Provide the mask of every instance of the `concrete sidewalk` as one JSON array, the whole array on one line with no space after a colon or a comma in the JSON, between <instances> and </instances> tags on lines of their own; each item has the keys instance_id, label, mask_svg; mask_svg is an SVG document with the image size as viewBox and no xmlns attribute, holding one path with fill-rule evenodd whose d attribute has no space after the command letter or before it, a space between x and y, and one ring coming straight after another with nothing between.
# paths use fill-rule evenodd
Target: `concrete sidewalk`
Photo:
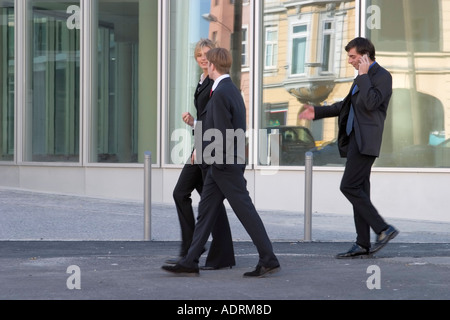
<instances>
[{"instance_id":1,"label":"concrete sidewalk","mask_svg":"<svg viewBox=\"0 0 450 320\"><path fill-rule=\"evenodd\" d=\"M4 240L91 241L140 241L144 239L144 207L142 203L74 196L49 194L7 189L0 189L0 241ZM402 231L393 242L420 243L450 243L450 223L430 221L391 219L386 221ZM338 215L330 213L312 213L312 240L330 242L352 242L356 237L352 215ZM272 241L304 241L304 221L303 208L300 212L278 211L258 211ZM157 241L180 241L181 237L175 205L159 204L152 204L152 217L151 239ZM250 241L249 237L232 211L228 214L233 237L237 241Z\"/></svg>"},{"instance_id":2,"label":"concrete sidewalk","mask_svg":"<svg viewBox=\"0 0 450 320\"><path fill-rule=\"evenodd\" d=\"M179 277L168 274L161 270L164 260L178 253L180 234L175 208L171 205L153 204L152 209L152 241L144 241L143 204L131 202L0 189L0 300L172 300L171 308L176 308L203 300L215 301L232 300L270 301L317 300L450 300L450 227L448 223L402 220L388 221L402 232L372 259L336 260L334 254L348 250L355 237L352 216L313 213L312 242L303 241L303 212L260 212L282 267L281 272L265 279L247 279L242 277L243 273L253 269L257 261L257 252L244 230L231 211L229 217L234 240L237 264L233 269L201 272L200 277ZM80 289L70 287L71 276L78 277Z\"/></svg>"}]
</instances>

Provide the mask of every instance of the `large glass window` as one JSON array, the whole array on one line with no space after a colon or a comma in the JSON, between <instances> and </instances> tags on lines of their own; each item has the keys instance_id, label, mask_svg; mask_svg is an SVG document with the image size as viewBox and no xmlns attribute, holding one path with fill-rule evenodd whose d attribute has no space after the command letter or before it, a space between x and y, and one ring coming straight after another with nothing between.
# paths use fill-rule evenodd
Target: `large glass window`
<instances>
[{"instance_id":1,"label":"large glass window","mask_svg":"<svg viewBox=\"0 0 450 320\"><path fill-rule=\"evenodd\" d=\"M308 26L304 25L293 26L292 31L293 36L292 45L292 67L291 74L301 74L305 72L306 53L307 35L307 27Z\"/></svg>"},{"instance_id":2,"label":"large glass window","mask_svg":"<svg viewBox=\"0 0 450 320\"><path fill-rule=\"evenodd\" d=\"M332 64L332 56L333 58L331 47L332 49L333 33L334 33L333 26L333 22L331 21L324 21L323 25L322 48L322 72L331 72Z\"/></svg>"},{"instance_id":3,"label":"large glass window","mask_svg":"<svg viewBox=\"0 0 450 320\"><path fill-rule=\"evenodd\" d=\"M70 22L78 20L72 17L77 14L76 10L69 10L80 5L79 1L52 1L28 0L30 32L28 46L28 85L30 89L26 112L26 138L27 144L24 155L25 161L48 162L79 162L80 139L80 30Z\"/></svg>"},{"instance_id":4,"label":"large glass window","mask_svg":"<svg viewBox=\"0 0 450 320\"><path fill-rule=\"evenodd\" d=\"M138 85L137 70L138 66L139 20L139 6L137 2L132 3L104 1L99 1L99 14L97 34L98 38L97 55L98 104L96 109L94 135L97 143L97 162L137 162L137 112L138 106L137 89Z\"/></svg>"},{"instance_id":5,"label":"large glass window","mask_svg":"<svg viewBox=\"0 0 450 320\"><path fill-rule=\"evenodd\" d=\"M359 34L359 30L355 30L355 1L333 1L328 3L305 1L265 1L264 15L266 38L270 26L277 24L279 30L289 30L287 34L279 33L277 48L288 48L288 53L278 54L275 71L267 72L267 68L274 56L266 42L264 66L266 71L263 83L263 107L260 111L260 128L267 128L267 136L259 141L260 150L268 150L261 156L260 165L268 164L267 158L279 159L280 165L304 165L304 153L311 150L314 155L314 164L318 166L343 166L346 160L339 157L337 145L337 117L315 121L297 120L303 104L325 105L340 101L345 97L355 76L354 68L347 64L347 55L344 48L349 41ZM363 33L375 44L377 61L393 75L393 93L387 115L381 154L374 164L379 167L450 167L450 107L447 88L450 81L450 24L448 13L450 9L450 0L433 0L429 1L413 0L403 1L381 0L361 1L365 6L361 11L366 13L362 17ZM284 121L273 116L275 106L286 105ZM293 129L307 129L311 135L300 137Z\"/></svg>"},{"instance_id":6,"label":"large glass window","mask_svg":"<svg viewBox=\"0 0 450 320\"><path fill-rule=\"evenodd\" d=\"M157 93L158 83L158 0L143 1L135 0L92 0L87 3L85 15L95 22L91 34L85 39L81 39L81 27L81 16L80 1L57 1L27 0L30 30L28 49L29 70L27 70L30 92L26 109L24 161L41 162L80 162L81 141L86 141L88 145L83 147L88 151L88 162L113 163L143 163L144 151L152 151L152 160L157 161L158 117ZM80 112L80 46L82 40L91 51L83 51L85 64L95 66L87 72L90 87L84 93L90 95L85 106L86 112ZM89 123L88 140L80 139L83 119Z\"/></svg>"},{"instance_id":7,"label":"large glass window","mask_svg":"<svg viewBox=\"0 0 450 320\"><path fill-rule=\"evenodd\" d=\"M242 31L242 42L241 51L242 49L241 58L242 56L241 61L242 67L247 67L249 66L249 62L248 58L249 52L248 53L249 48L248 43L248 28L246 25L245 29L243 26Z\"/></svg>"},{"instance_id":8,"label":"large glass window","mask_svg":"<svg viewBox=\"0 0 450 320\"><path fill-rule=\"evenodd\" d=\"M345 45L356 36L355 23L355 1L333 1L329 3L309 1L265 0L264 5L265 50L264 65L259 67L265 70L263 79L262 106L259 111L259 127L264 134L259 134L259 165L303 166L306 151L314 151L314 165L342 166L344 162L339 155L336 143L337 131L337 117L315 121L298 120L298 115L304 104L324 105L340 101L347 95L354 77L354 68L348 64Z\"/></svg>"},{"instance_id":9,"label":"large glass window","mask_svg":"<svg viewBox=\"0 0 450 320\"><path fill-rule=\"evenodd\" d=\"M0 108L0 161L14 161L14 150L15 146L14 141L14 123L15 119L14 108L14 70L15 66L14 59L14 8L12 3L2 2L0 4L0 99L1 103Z\"/></svg>"},{"instance_id":10,"label":"large glass window","mask_svg":"<svg viewBox=\"0 0 450 320\"><path fill-rule=\"evenodd\" d=\"M93 7L98 10L97 14L96 49L94 60L97 67L94 74L97 89L93 94L95 103L92 111L91 124L91 148L90 158L91 162L110 163L132 163L143 162L144 151L151 151L153 163L157 161L157 38L158 28L157 21L158 5L157 0L142 1L136 0L96 0L98 5Z\"/></svg>"},{"instance_id":11,"label":"large glass window","mask_svg":"<svg viewBox=\"0 0 450 320\"><path fill-rule=\"evenodd\" d=\"M246 36L250 30L245 29L250 23L250 1L237 0L233 1L223 0L219 1L215 0L170 0L170 39L168 44L170 53L169 70L169 85L166 135L168 139L168 146L165 153L165 163L170 164L184 164L192 150L193 142L192 130L184 124L181 118L183 112L188 111L195 117L197 116L194 105L194 92L200 79L201 71L194 57L194 49L197 42L202 38L208 38L216 42L218 46L229 49L233 57L233 64L231 72L231 77L235 85L241 89L248 111L249 99L249 68L243 68L243 64L248 64L247 59L249 50Z\"/></svg>"},{"instance_id":12,"label":"large glass window","mask_svg":"<svg viewBox=\"0 0 450 320\"><path fill-rule=\"evenodd\" d=\"M367 36L372 39L377 50L377 61L391 72L393 79L393 94L388 112L383 140L382 154L375 164L379 166L412 167L450 167L450 101L448 97L450 78L450 0L435 0L425 1L415 0L401 1L373 0L367 2L366 13L367 11L366 32Z\"/></svg>"},{"instance_id":13,"label":"large glass window","mask_svg":"<svg viewBox=\"0 0 450 320\"><path fill-rule=\"evenodd\" d=\"M277 56L278 52L278 31L276 27L268 26L265 29L265 42L264 40L265 48L265 69L272 69L276 68L276 66L278 58Z\"/></svg>"}]
</instances>

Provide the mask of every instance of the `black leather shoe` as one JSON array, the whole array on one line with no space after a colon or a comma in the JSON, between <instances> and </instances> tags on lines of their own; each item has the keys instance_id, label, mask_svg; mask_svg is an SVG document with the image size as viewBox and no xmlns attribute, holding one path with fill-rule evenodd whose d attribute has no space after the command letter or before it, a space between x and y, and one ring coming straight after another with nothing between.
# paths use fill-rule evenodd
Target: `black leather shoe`
<instances>
[{"instance_id":1,"label":"black leather shoe","mask_svg":"<svg viewBox=\"0 0 450 320\"><path fill-rule=\"evenodd\" d=\"M232 266L222 266L218 267L208 266L202 266L201 265L200 270L209 270L207 271L214 270L227 269L229 269L227 268L232 269Z\"/></svg>"},{"instance_id":2,"label":"black leather shoe","mask_svg":"<svg viewBox=\"0 0 450 320\"><path fill-rule=\"evenodd\" d=\"M376 241L372 248L370 252L372 253L372 254L377 252L385 246L388 242L396 237L399 233L399 231L392 226L390 224L387 229L383 231L376 237Z\"/></svg>"},{"instance_id":3,"label":"black leather shoe","mask_svg":"<svg viewBox=\"0 0 450 320\"><path fill-rule=\"evenodd\" d=\"M264 277L264 276L278 272L281 269L279 265L274 267L266 267L258 265L257 265L254 271L244 273L243 276L246 277Z\"/></svg>"},{"instance_id":4,"label":"black leather shoe","mask_svg":"<svg viewBox=\"0 0 450 320\"><path fill-rule=\"evenodd\" d=\"M189 276L198 276L199 274L199 269L197 268L190 268L182 266L178 264L172 266L166 265L161 267L164 271L175 274Z\"/></svg>"},{"instance_id":5,"label":"black leather shoe","mask_svg":"<svg viewBox=\"0 0 450 320\"><path fill-rule=\"evenodd\" d=\"M360 246L356 243L354 243L350 250L346 252L337 254L336 257L338 259L346 259L363 258L367 258L371 257L371 255L369 249L364 248Z\"/></svg>"}]
</instances>

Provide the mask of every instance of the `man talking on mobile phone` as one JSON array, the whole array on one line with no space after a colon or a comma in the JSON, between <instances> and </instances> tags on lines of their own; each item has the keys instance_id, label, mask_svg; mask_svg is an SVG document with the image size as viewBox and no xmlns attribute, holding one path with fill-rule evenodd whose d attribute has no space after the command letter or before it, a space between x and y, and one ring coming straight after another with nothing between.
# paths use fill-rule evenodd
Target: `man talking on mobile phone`
<instances>
[{"instance_id":1,"label":"man talking on mobile phone","mask_svg":"<svg viewBox=\"0 0 450 320\"><path fill-rule=\"evenodd\" d=\"M358 72L348 95L343 101L327 106L317 106L305 105L299 116L300 119L315 120L330 117L338 117L338 144L340 155L347 159L343 176L341 181L340 190L353 206L354 220L357 236L356 241L347 252L337 254L336 258L340 259L351 258L366 258L377 252L398 235L399 231L386 223L372 203L370 197L370 177L372 165L380 153L385 120L389 103L392 93L392 75L375 61L375 46L366 38L358 37L349 42L345 49L348 55L348 61ZM370 234L371 228L376 234L375 244L371 247Z\"/></svg>"}]
</instances>

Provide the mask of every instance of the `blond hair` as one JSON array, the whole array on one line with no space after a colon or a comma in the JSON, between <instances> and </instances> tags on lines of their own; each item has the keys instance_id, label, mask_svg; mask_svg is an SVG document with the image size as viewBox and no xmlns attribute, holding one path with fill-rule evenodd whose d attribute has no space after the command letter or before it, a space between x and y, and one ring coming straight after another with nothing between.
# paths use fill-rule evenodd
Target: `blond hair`
<instances>
[{"instance_id":1,"label":"blond hair","mask_svg":"<svg viewBox=\"0 0 450 320\"><path fill-rule=\"evenodd\" d=\"M212 49L216 48L216 44L212 40L204 38L201 38L197 43L194 50L194 57L196 58L198 53L205 47Z\"/></svg>"}]
</instances>

